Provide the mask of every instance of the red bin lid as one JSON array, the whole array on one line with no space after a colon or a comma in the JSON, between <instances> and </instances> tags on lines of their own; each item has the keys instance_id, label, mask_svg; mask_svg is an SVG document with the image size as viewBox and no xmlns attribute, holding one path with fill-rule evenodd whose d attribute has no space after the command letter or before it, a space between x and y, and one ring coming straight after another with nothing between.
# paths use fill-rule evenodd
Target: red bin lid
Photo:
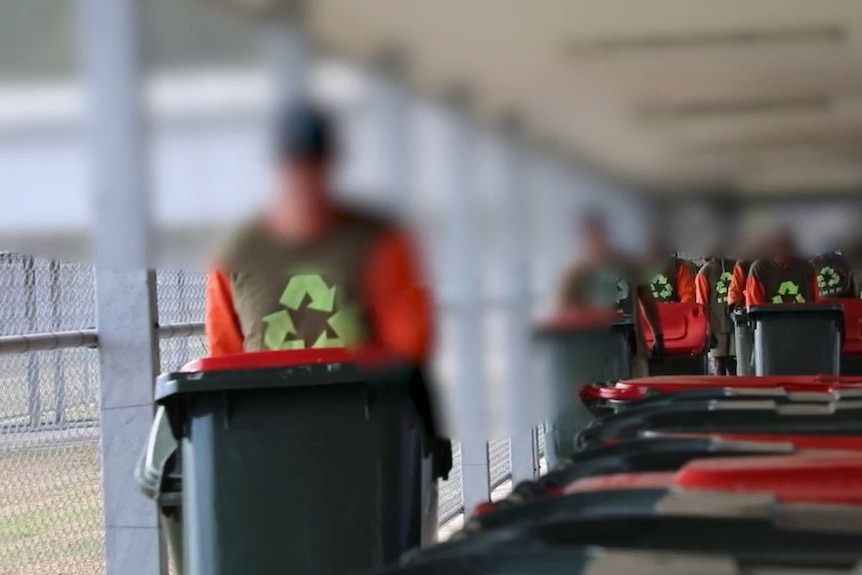
<instances>
[{"instance_id":1,"label":"red bin lid","mask_svg":"<svg viewBox=\"0 0 862 575\"><path fill-rule=\"evenodd\" d=\"M213 357L207 357L195 360L183 366L180 371L185 372L204 372L271 368L333 363L350 363L366 365L390 362L404 363L404 361L385 351L368 349L358 350L351 350L344 348L321 348L315 349L264 351L235 354Z\"/></svg>"},{"instance_id":2,"label":"red bin lid","mask_svg":"<svg viewBox=\"0 0 862 575\"><path fill-rule=\"evenodd\" d=\"M790 390L799 390L822 391L829 388L837 388L849 386L862 386L862 376L837 376L825 374L809 376L786 376L782 375L768 376L662 376L625 380L616 384L615 389L640 389L645 392L649 390L657 392L669 392L697 388L727 388L774 388L778 387Z\"/></svg>"},{"instance_id":3,"label":"red bin lid","mask_svg":"<svg viewBox=\"0 0 862 575\"><path fill-rule=\"evenodd\" d=\"M567 494L592 491L635 489L658 489L669 488L674 484L675 472L646 472L644 473L625 473L602 475L580 479L565 487L562 493Z\"/></svg>"},{"instance_id":4,"label":"red bin lid","mask_svg":"<svg viewBox=\"0 0 862 575\"><path fill-rule=\"evenodd\" d=\"M805 455L711 459L694 461L677 472L674 482L675 487L686 489L743 492L771 492L782 502L841 503L862 504L862 454L834 454L830 455Z\"/></svg>"},{"instance_id":5,"label":"red bin lid","mask_svg":"<svg viewBox=\"0 0 862 575\"><path fill-rule=\"evenodd\" d=\"M768 442L792 444L796 449L815 450L862 451L862 436L846 435L803 435L781 434L733 433L658 433L650 436L671 438L676 437L703 438L726 441L741 441Z\"/></svg>"}]
</instances>

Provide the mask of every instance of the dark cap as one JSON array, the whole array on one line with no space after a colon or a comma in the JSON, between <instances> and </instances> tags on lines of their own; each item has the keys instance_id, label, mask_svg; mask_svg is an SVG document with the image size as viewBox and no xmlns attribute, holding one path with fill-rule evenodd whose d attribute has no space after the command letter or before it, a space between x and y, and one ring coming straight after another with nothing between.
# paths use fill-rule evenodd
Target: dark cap
<instances>
[{"instance_id":1,"label":"dark cap","mask_svg":"<svg viewBox=\"0 0 862 575\"><path fill-rule=\"evenodd\" d=\"M276 145L278 157L281 161L304 160L324 160L330 158L333 152L333 130L331 118L322 110L309 103L304 103L287 108L282 114L279 120Z\"/></svg>"}]
</instances>

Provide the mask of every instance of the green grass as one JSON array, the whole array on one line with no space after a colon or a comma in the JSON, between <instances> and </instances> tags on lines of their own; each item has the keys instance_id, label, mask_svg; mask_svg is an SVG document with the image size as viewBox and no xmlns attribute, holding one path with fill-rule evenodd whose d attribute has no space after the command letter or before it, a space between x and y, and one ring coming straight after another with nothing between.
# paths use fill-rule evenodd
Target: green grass
<instances>
[{"instance_id":1,"label":"green grass","mask_svg":"<svg viewBox=\"0 0 862 575\"><path fill-rule=\"evenodd\" d=\"M0 573L7 575L97 575L103 571L103 551L98 444L92 443L16 451L0 452Z\"/></svg>"}]
</instances>

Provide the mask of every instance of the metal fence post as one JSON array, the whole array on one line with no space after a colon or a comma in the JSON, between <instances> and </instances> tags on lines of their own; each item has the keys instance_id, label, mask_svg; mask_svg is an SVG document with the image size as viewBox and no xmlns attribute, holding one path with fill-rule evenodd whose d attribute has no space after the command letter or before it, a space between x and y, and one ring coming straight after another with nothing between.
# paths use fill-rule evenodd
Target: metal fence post
<instances>
[{"instance_id":1,"label":"metal fence post","mask_svg":"<svg viewBox=\"0 0 862 575\"><path fill-rule=\"evenodd\" d=\"M31 427L38 427L41 422L41 405L39 359L33 354L29 354L27 358L27 398L29 422ZM37 331L37 304L35 262L33 256L25 255L23 259L25 299L24 303L27 332L32 333Z\"/></svg>"},{"instance_id":2,"label":"metal fence post","mask_svg":"<svg viewBox=\"0 0 862 575\"><path fill-rule=\"evenodd\" d=\"M155 274L148 269L151 244L147 145L143 107L142 18L140 0L80 0L80 28L89 111L89 129L93 184L95 191L94 245L96 256L96 307L100 349L100 413L106 568L106 575L158 575L166 564L161 542L155 505L138 492L133 479L134 466L147 438L153 415L152 387L158 370L158 342L156 332Z\"/></svg>"},{"instance_id":3,"label":"metal fence post","mask_svg":"<svg viewBox=\"0 0 862 575\"><path fill-rule=\"evenodd\" d=\"M66 401L66 384L62 361L63 351L59 349L52 353L53 366L54 418L54 424L62 424L65 419ZM61 328L61 297L60 266L58 261L52 259L49 265L50 284L49 289L51 312L51 328L53 332L59 332Z\"/></svg>"}]
</instances>

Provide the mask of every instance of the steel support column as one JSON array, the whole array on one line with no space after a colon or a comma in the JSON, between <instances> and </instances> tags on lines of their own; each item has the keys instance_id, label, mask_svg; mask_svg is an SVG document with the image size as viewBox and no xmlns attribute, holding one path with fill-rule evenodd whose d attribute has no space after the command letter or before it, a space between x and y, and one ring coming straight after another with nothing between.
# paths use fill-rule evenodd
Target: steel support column
<instances>
[{"instance_id":1,"label":"steel support column","mask_svg":"<svg viewBox=\"0 0 862 575\"><path fill-rule=\"evenodd\" d=\"M475 128L469 115L467 97L458 93L450 99L442 118L443 141L439 151L442 155L441 174L444 194L445 236L440 239L445 244L446 262L443 274L447 320L448 348L453 352L454 419L456 434L461 444L463 499L466 513L470 513L476 505L490 499L488 448L488 408L484 354L482 280L477 232L480 217L477 207L473 132Z\"/></svg>"},{"instance_id":2,"label":"steel support column","mask_svg":"<svg viewBox=\"0 0 862 575\"><path fill-rule=\"evenodd\" d=\"M158 575L165 564L155 505L138 492L133 479L133 468L146 440L153 415L153 386L159 363L156 333L155 274L150 269L150 211L147 180L148 168L143 99L143 67L141 45L142 3L138 0L80 0L80 40L82 44L89 113L88 122L95 203L94 231L93 235L96 265L96 304L100 349L100 412L106 567L106 575Z\"/></svg>"},{"instance_id":3,"label":"steel support column","mask_svg":"<svg viewBox=\"0 0 862 575\"><path fill-rule=\"evenodd\" d=\"M499 156L494 168L501 171L499 179L500 225L495 244L501 252L497 294L501 301L502 361L503 386L507 400L505 404L506 427L511 436L511 448L512 478L514 483L535 478L539 468L535 449L534 428L538 411L532 403L537 391L530 388L531 382L530 353L531 337L529 238L528 197L525 185L524 172L525 157L518 123L514 118L506 122L500 131L497 149Z\"/></svg>"},{"instance_id":4,"label":"steel support column","mask_svg":"<svg viewBox=\"0 0 862 575\"><path fill-rule=\"evenodd\" d=\"M382 53L373 64L371 72L370 107L373 115L371 141L372 155L370 160L374 176L373 184L379 189L380 199L393 208L394 213L402 215L409 209L411 183L411 140L410 95L405 79L405 63L402 54L393 47Z\"/></svg>"},{"instance_id":5,"label":"steel support column","mask_svg":"<svg viewBox=\"0 0 862 575\"><path fill-rule=\"evenodd\" d=\"M273 111L276 115L286 107L309 98L309 89L313 63L310 53L311 49L305 25L306 6L303 0L282 3L282 8L268 19L263 28L264 51L270 75L273 97Z\"/></svg>"}]
</instances>

